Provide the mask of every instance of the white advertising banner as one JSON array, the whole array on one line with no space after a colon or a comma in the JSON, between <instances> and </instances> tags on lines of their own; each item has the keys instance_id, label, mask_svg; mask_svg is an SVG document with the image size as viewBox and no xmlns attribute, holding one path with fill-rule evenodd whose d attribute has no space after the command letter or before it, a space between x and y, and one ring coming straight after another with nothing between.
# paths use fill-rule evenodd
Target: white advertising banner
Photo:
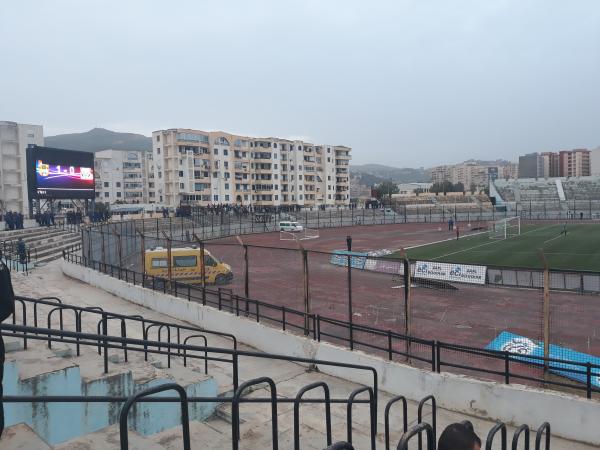
<instances>
[{"instance_id":1,"label":"white advertising banner","mask_svg":"<svg viewBox=\"0 0 600 450\"><path fill-rule=\"evenodd\" d=\"M477 284L483 285L486 281L486 274L487 266L456 264L427 261L417 261L413 267L413 276L417 278L422 278L436 280Z\"/></svg>"}]
</instances>

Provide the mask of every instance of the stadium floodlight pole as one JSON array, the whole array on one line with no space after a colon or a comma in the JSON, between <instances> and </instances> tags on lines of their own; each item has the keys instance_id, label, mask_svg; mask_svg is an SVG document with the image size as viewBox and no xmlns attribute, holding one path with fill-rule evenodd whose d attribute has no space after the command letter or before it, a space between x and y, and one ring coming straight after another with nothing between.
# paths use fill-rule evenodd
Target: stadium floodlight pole
<instances>
[{"instance_id":1,"label":"stadium floodlight pole","mask_svg":"<svg viewBox=\"0 0 600 450\"><path fill-rule=\"evenodd\" d=\"M549 292L550 284L549 267L543 249L539 249L538 254L542 263L544 268L543 275L543 329L544 351L544 358L546 358L544 362L544 373L548 372L548 358L550 357L549 353L550 339L550 297Z\"/></svg>"}]
</instances>

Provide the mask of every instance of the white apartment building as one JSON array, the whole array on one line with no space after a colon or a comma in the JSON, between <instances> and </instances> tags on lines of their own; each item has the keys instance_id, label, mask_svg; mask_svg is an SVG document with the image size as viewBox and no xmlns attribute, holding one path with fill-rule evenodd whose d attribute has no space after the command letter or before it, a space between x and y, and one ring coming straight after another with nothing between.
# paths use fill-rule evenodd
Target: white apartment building
<instances>
[{"instance_id":1,"label":"white apartment building","mask_svg":"<svg viewBox=\"0 0 600 450\"><path fill-rule=\"evenodd\" d=\"M351 149L345 146L317 145L301 141L276 138L257 138L235 135L223 132L209 132L187 129L169 129L154 132L152 136L155 192L155 201L170 206L182 204L231 204L274 207L295 205L305 207L332 207L349 205L349 166Z\"/></svg>"},{"instance_id":2,"label":"white apartment building","mask_svg":"<svg viewBox=\"0 0 600 450\"><path fill-rule=\"evenodd\" d=\"M477 188L485 188L491 179L498 178L516 178L516 165L511 163L505 166L495 165L483 165L473 162L460 163L462 164L437 166L430 169L431 179L432 183L442 183L448 181L453 184L462 183L467 192L473 184Z\"/></svg>"},{"instance_id":3,"label":"white apartment building","mask_svg":"<svg viewBox=\"0 0 600 450\"><path fill-rule=\"evenodd\" d=\"M96 190L96 201L113 204L118 203L148 203L148 188L150 180L148 176L147 159L146 154L150 152L138 151L104 150L95 153L95 159L94 166Z\"/></svg>"},{"instance_id":4,"label":"white apartment building","mask_svg":"<svg viewBox=\"0 0 600 450\"><path fill-rule=\"evenodd\" d=\"M398 193L393 196L404 197L411 197L416 195L414 191L418 190L422 193L429 193L433 183L414 182L410 183L402 183L398 184Z\"/></svg>"},{"instance_id":5,"label":"white apartment building","mask_svg":"<svg viewBox=\"0 0 600 450\"><path fill-rule=\"evenodd\" d=\"M29 200L27 184L26 155L26 150L29 145L44 145L43 127L39 125L20 124L7 121L0 121L0 212L15 211L22 212L26 217L29 213Z\"/></svg>"}]
</instances>

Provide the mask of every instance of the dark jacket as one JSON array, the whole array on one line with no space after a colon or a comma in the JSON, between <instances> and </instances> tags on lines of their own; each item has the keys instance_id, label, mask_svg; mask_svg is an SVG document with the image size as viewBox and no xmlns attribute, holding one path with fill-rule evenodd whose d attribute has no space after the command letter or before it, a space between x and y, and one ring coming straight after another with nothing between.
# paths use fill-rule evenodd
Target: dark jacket
<instances>
[{"instance_id":1,"label":"dark jacket","mask_svg":"<svg viewBox=\"0 0 600 450\"><path fill-rule=\"evenodd\" d=\"M0 263L0 322L2 322L13 314L15 309L14 293L12 285L10 271L4 263Z\"/></svg>"}]
</instances>

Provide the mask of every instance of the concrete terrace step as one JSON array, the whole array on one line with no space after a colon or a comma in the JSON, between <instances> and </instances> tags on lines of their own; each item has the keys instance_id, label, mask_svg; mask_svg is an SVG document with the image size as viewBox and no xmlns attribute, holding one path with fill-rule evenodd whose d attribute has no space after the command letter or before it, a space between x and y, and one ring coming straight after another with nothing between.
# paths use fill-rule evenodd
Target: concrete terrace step
<instances>
[{"instance_id":1,"label":"concrete terrace step","mask_svg":"<svg viewBox=\"0 0 600 450\"><path fill-rule=\"evenodd\" d=\"M80 236L76 234L60 233L44 239L29 240L31 241L26 242L26 246L32 249L36 249L38 252L60 245L64 244L67 240L71 242L80 241Z\"/></svg>"},{"instance_id":2,"label":"concrete terrace step","mask_svg":"<svg viewBox=\"0 0 600 450\"><path fill-rule=\"evenodd\" d=\"M63 235L55 240L47 242L39 246L34 246L35 250L36 250L35 255L38 261L48 254L60 253L64 249L80 241L80 237L76 235Z\"/></svg>"},{"instance_id":3,"label":"concrete terrace step","mask_svg":"<svg viewBox=\"0 0 600 450\"><path fill-rule=\"evenodd\" d=\"M120 435L118 425L112 425L98 431L78 437L52 447L56 450L86 450L109 449L120 449ZM163 450L164 448L151 440L129 429L128 438L129 450Z\"/></svg>"},{"instance_id":4,"label":"concrete terrace step","mask_svg":"<svg viewBox=\"0 0 600 450\"><path fill-rule=\"evenodd\" d=\"M32 237L37 236L48 234L55 232L71 232L59 227L37 227L35 228L31 228L19 230L5 231L0 231L0 241L9 240L17 240L20 238Z\"/></svg>"},{"instance_id":5,"label":"concrete terrace step","mask_svg":"<svg viewBox=\"0 0 600 450\"><path fill-rule=\"evenodd\" d=\"M17 235L0 238L1 241L10 242L17 242L20 238L25 242L37 241L49 238L55 236L63 234L68 232L61 229L49 228L35 233L25 233Z\"/></svg>"},{"instance_id":6,"label":"concrete terrace step","mask_svg":"<svg viewBox=\"0 0 600 450\"><path fill-rule=\"evenodd\" d=\"M24 423L19 423L5 428L0 441L0 447L4 450L52 450L52 447L48 444L28 425Z\"/></svg>"},{"instance_id":7,"label":"concrete terrace step","mask_svg":"<svg viewBox=\"0 0 600 450\"><path fill-rule=\"evenodd\" d=\"M8 353L5 368L5 395L119 395L130 396L145 389L167 383L176 382L185 388L189 396L203 396L214 397L218 395L217 381L194 366L183 367L182 362L172 361L171 368L166 370L166 363L159 357L146 362L142 353L129 351L129 362L124 361L123 354L116 350L110 353L109 373L103 373L103 358L91 347L82 347L82 355L77 358L74 344L53 343L53 349L47 349L44 342L29 340L29 349L23 350L12 344L15 351ZM5 405L7 425L26 422L49 442L64 448L119 448L112 445L110 427L117 423L121 405L102 403L47 403L41 409L34 405L26 403ZM178 403L140 403L133 408L129 415L130 424L137 432L147 435L178 426ZM217 404L195 403L189 406L190 420L205 420L213 414ZM171 396L173 392L167 391L159 395ZM72 447L63 447L63 442L68 442ZM65 424L65 417L69 417L69 424Z\"/></svg>"}]
</instances>

